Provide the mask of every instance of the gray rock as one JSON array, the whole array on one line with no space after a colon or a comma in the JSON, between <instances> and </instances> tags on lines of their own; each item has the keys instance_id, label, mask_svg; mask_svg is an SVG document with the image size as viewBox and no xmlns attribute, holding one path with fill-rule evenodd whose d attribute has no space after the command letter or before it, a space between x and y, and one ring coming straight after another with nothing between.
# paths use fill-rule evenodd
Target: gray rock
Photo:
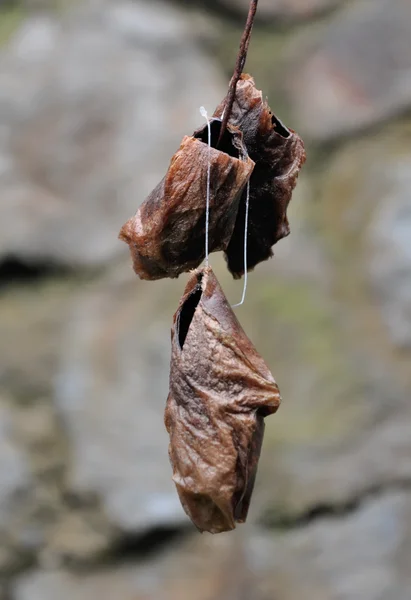
<instances>
[{"instance_id":1,"label":"gray rock","mask_svg":"<svg viewBox=\"0 0 411 600\"><path fill-rule=\"evenodd\" d=\"M411 417L408 382L398 377L396 362L383 361L378 351L373 355L364 345L361 331L356 322L357 315L349 305L338 303L330 296L328 287L317 278L305 283L301 272L295 274L296 282L286 282L279 277L271 278L267 272L266 281L255 279L249 293L247 310L241 313L241 322L272 369L280 388L284 400L277 414L266 419L266 432L250 517L256 517L261 510L270 512L275 518L303 513L318 505L348 502L366 490L411 478L411 430L406 425ZM362 257L354 240L344 237L347 269L360 268ZM341 204L348 214L334 216L334 224L340 228L352 212L352 221L356 221L354 210L359 208L360 201L370 197L375 205L375 197L360 193L357 206L355 196L352 203ZM361 149L364 160L373 164L371 154ZM334 202L339 196L328 195ZM353 255L347 253L351 243Z\"/></svg>"},{"instance_id":2,"label":"gray rock","mask_svg":"<svg viewBox=\"0 0 411 600\"><path fill-rule=\"evenodd\" d=\"M145 572L134 565L124 568L110 569L104 572L98 572L94 574L80 576L60 571L38 572L20 578L14 587L13 593L16 600L53 600L58 597L62 600L68 600L74 597L79 600L90 600L98 598L100 600L111 600L116 597L122 600L143 600L154 597L145 595L144 589L151 588L156 581L155 572Z\"/></svg>"},{"instance_id":3,"label":"gray rock","mask_svg":"<svg viewBox=\"0 0 411 600\"><path fill-rule=\"evenodd\" d=\"M411 25L411 6L408 0L361 0L349 4L346 10L336 15L321 28L306 32L310 41L300 42L294 47L295 61L286 76L290 99L298 122L299 132L319 141L346 135L396 115L411 105L411 47L409 43L409 32Z\"/></svg>"},{"instance_id":4,"label":"gray rock","mask_svg":"<svg viewBox=\"0 0 411 600\"><path fill-rule=\"evenodd\" d=\"M343 269L350 278L348 283L359 291L370 319L382 322L379 334L376 326L374 336L385 337L377 343L387 345L385 354L394 352L399 348L409 350L411 343L411 247L409 232L411 228L411 208L409 193L411 181L409 171L410 160L411 124L407 119L403 122L365 140L348 143L341 152L337 152L326 172L323 190L323 213L327 215L324 225L329 231L329 235L340 256L340 275ZM392 358L398 362L398 354Z\"/></svg>"},{"instance_id":5,"label":"gray rock","mask_svg":"<svg viewBox=\"0 0 411 600\"><path fill-rule=\"evenodd\" d=\"M155 6L142 1L94 2L89 0L61 16L33 16L25 20L0 56L0 257L11 255L28 262L44 260L71 265L99 265L127 251L117 239L118 228L136 211L138 205L161 178L184 133L191 133L202 120L198 109L202 104L212 112L225 90L220 74L197 44L190 19L184 13L165 3L158 2Z\"/></svg>"},{"instance_id":6,"label":"gray rock","mask_svg":"<svg viewBox=\"0 0 411 600\"><path fill-rule=\"evenodd\" d=\"M284 400L277 415L266 420L266 433L256 490L264 499L261 503L274 519L286 515L303 513L314 506L347 502L367 490L411 478L411 429L406 425L411 417L409 398L411 389L409 339L410 224L408 219L410 179L407 168L411 163L409 123L405 122L362 141L355 140L336 152L324 172L320 187L321 195L315 208L318 230L323 237L316 239L327 249L328 286L307 269L311 283L303 284L305 273L289 270L297 279L297 284L281 291L284 281L260 282L262 300L250 309L250 314L259 315L247 323L247 314L242 320L248 331L261 326L257 346L272 366ZM300 231L296 222L297 239L291 235L285 242L298 249ZM290 255L303 270L305 259ZM312 254L307 254L312 265L317 265ZM283 249L278 249L278 258L281 265ZM318 263L323 276L327 271ZM336 292L329 293L330 282ZM254 502L251 514L258 508Z\"/></svg>"},{"instance_id":7,"label":"gray rock","mask_svg":"<svg viewBox=\"0 0 411 600\"><path fill-rule=\"evenodd\" d=\"M113 524L125 531L143 532L154 526L169 526L187 522L171 479L171 469L168 458L168 440L163 421L164 406L168 391L169 343L171 309L164 315L174 283L167 281L152 285L133 281L117 285L97 284L80 296L68 318L66 332L62 339L61 361L55 395L71 447L72 462L69 474L69 488L81 495L97 494L101 499L107 515Z\"/></svg>"},{"instance_id":8,"label":"gray rock","mask_svg":"<svg viewBox=\"0 0 411 600\"><path fill-rule=\"evenodd\" d=\"M379 385L364 385L362 389L363 397L347 390L345 407L342 398L337 395L333 408L323 405L323 416L319 406L304 410L304 401L289 396L287 401L296 403L290 414L300 413L290 425L290 415L279 416L277 422L270 424L268 430L284 437L282 441L273 443L269 433L264 446L257 488L258 504L254 505L253 511L260 509L275 522L301 515L313 508L324 505L339 506L349 503L356 497L373 489L411 480L411 460L407 460L411 447L411 432L405 425L411 417L410 409L406 405L404 390L393 390L381 380ZM312 419L319 419L318 432L312 431ZM328 410L333 416L329 422L327 415ZM304 413L307 419L304 425ZM372 399L374 406L369 405Z\"/></svg>"},{"instance_id":9,"label":"gray rock","mask_svg":"<svg viewBox=\"0 0 411 600\"><path fill-rule=\"evenodd\" d=\"M228 536L194 535L181 543L175 544L156 558L148 559L141 563L113 566L86 575L72 574L62 571L38 571L21 576L13 587L15 600L54 600L57 596L63 600L74 598L82 600L121 598L127 600L190 600L194 597L203 600L226 598L230 600L267 600L273 598L280 600L378 600L408 600L411 581L410 557L411 535L410 527L411 505L410 494L404 491L387 493L363 502L356 511L341 516L316 519L304 526L292 530L264 532L246 524Z\"/></svg>"},{"instance_id":10,"label":"gray rock","mask_svg":"<svg viewBox=\"0 0 411 600\"><path fill-rule=\"evenodd\" d=\"M15 513L16 504L24 493L31 486L31 477L29 467L26 458L18 446L14 437L12 414L5 402L1 401L0 406L0 530L9 528L11 516Z\"/></svg>"},{"instance_id":11,"label":"gray rock","mask_svg":"<svg viewBox=\"0 0 411 600\"><path fill-rule=\"evenodd\" d=\"M20 567L23 560L18 547L18 540L21 534L19 518L24 508L27 494L31 491L33 482L27 458L15 438L15 433L12 411L3 396L0 400L0 577Z\"/></svg>"},{"instance_id":12,"label":"gray rock","mask_svg":"<svg viewBox=\"0 0 411 600\"><path fill-rule=\"evenodd\" d=\"M0 300L0 352L1 356L0 373L2 384L14 397L21 399L31 399L49 393L52 387L60 340L60 332L63 325L62 318L66 305L71 299L73 291L72 284L60 281L34 285L30 288L16 287L3 291Z\"/></svg>"},{"instance_id":13,"label":"gray rock","mask_svg":"<svg viewBox=\"0 0 411 600\"><path fill-rule=\"evenodd\" d=\"M383 318L387 325L393 343L400 348L411 350L411 197L409 192L411 188L411 153L407 156L394 159L387 157L387 162L382 163L380 172L381 188L380 201L368 230L367 240L368 244L368 269L370 278L380 304Z\"/></svg>"},{"instance_id":14,"label":"gray rock","mask_svg":"<svg viewBox=\"0 0 411 600\"><path fill-rule=\"evenodd\" d=\"M351 514L315 520L307 525L294 531L254 537L251 542L249 555L259 581L268 597L274 596L280 600L296 600L303 597L308 600L384 600L389 597L395 600L408 600L411 583L411 532L410 528L411 500L409 493L398 491L367 501Z\"/></svg>"},{"instance_id":15,"label":"gray rock","mask_svg":"<svg viewBox=\"0 0 411 600\"><path fill-rule=\"evenodd\" d=\"M254 577L248 568L242 537L235 534L228 536L202 536L196 534L181 543L175 544L156 557L148 558L139 563L110 566L103 570L96 570L92 573L82 575L68 573L61 570L55 571L38 571L19 577L13 589L15 600L54 600L57 596L63 600L74 598L81 600L111 600L116 597L125 600L203 600L222 598L229 600L260 600L254 581Z\"/></svg>"}]
</instances>

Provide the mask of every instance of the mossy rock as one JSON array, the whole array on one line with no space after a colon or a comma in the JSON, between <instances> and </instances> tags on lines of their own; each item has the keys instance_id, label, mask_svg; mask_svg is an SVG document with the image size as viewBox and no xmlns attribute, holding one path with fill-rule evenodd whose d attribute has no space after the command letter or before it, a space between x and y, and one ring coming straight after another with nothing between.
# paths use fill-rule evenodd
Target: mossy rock
<instances>
[{"instance_id":1,"label":"mossy rock","mask_svg":"<svg viewBox=\"0 0 411 600\"><path fill-rule=\"evenodd\" d=\"M312 216L323 239L333 266L334 275L333 290L349 314L354 336L353 341L383 363L387 370L392 370L392 375L395 380L399 377L407 385L411 385L411 378L408 361L410 356L403 356L394 347L388 331L383 322L381 311L371 284L367 266L370 258L369 236L368 232L376 213L382 209L382 203L389 202L394 191L395 170L399 165L408 163L410 159L411 129L411 119L405 118L359 140L352 140L334 154L318 182L318 201L313 207Z\"/></svg>"},{"instance_id":2,"label":"mossy rock","mask_svg":"<svg viewBox=\"0 0 411 600\"><path fill-rule=\"evenodd\" d=\"M284 399L283 405L275 418L267 420L267 442L271 448L281 442L287 445L305 443L334 442L343 438L350 430L353 421L360 417L361 405L358 401L360 388L359 376L352 367L338 322L331 300L325 297L306 283L284 283L273 281L260 285L254 311L259 315L258 330L259 347L273 370Z\"/></svg>"},{"instance_id":3,"label":"mossy rock","mask_svg":"<svg viewBox=\"0 0 411 600\"><path fill-rule=\"evenodd\" d=\"M21 3L12 3L0 9L0 47L8 42L11 37L26 15L26 10Z\"/></svg>"}]
</instances>

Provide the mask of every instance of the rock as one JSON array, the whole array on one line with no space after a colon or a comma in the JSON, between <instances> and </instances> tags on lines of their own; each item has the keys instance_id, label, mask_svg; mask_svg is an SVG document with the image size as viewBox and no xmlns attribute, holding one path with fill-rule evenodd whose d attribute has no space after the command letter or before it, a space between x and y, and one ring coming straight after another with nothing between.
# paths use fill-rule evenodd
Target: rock
<instances>
[{"instance_id":1,"label":"rock","mask_svg":"<svg viewBox=\"0 0 411 600\"><path fill-rule=\"evenodd\" d=\"M54 566L64 564L80 566L93 565L107 556L116 538L116 532L107 521L103 511L94 505L88 509L76 510L72 507L70 511L63 511L48 530L44 547L40 553L40 561L43 566Z\"/></svg>"},{"instance_id":2,"label":"rock","mask_svg":"<svg viewBox=\"0 0 411 600\"><path fill-rule=\"evenodd\" d=\"M257 299L250 314L259 315L258 320L246 317L241 319L246 331L253 332L253 340L258 340L257 347L272 369L284 400L277 414L266 420L266 432L256 485L255 501L249 515L256 518L261 510L275 516L273 520L293 517L320 505L346 502L366 490L395 481L411 478L411 462L404 458L411 455L411 431L403 425L411 418L411 411L406 399L408 395L404 383L392 378L388 366L378 369L360 349L356 337L345 333L341 314L325 291L313 290L315 284L285 283L278 279L260 284Z\"/></svg>"},{"instance_id":3,"label":"rock","mask_svg":"<svg viewBox=\"0 0 411 600\"><path fill-rule=\"evenodd\" d=\"M297 121L296 127L300 133L318 142L350 134L396 115L411 106L411 47L408 42L411 23L411 6L408 0L376 0L372 2L363 0L348 4L347 8L325 23L322 28L306 32L309 41L296 43L293 50L294 58L286 75L286 86Z\"/></svg>"},{"instance_id":4,"label":"rock","mask_svg":"<svg viewBox=\"0 0 411 600\"><path fill-rule=\"evenodd\" d=\"M26 565L35 553L41 552L54 562L63 560L87 562L94 560L104 552L115 535L95 501L86 507L67 507L65 500L65 475L69 451L64 434L57 419L51 396L54 387L62 334L66 326L64 316L78 294L77 289L78 282L47 281L37 283L31 287L16 286L4 291L0 301L0 352L2 356L1 379L9 399L7 405L1 404L1 415L0 456L6 463L0 467L0 485L7 507L4 511L0 492L0 530L4 529L4 538L1 532L0 571L9 572ZM1 473L6 478L2 484Z\"/></svg>"},{"instance_id":5,"label":"rock","mask_svg":"<svg viewBox=\"0 0 411 600\"><path fill-rule=\"evenodd\" d=\"M410 528L411 500L409 493L399 491L385 494L367 501L351 514L315 520L304 527L293 531L253 537L249 554L252 558L252 568L256 570L257 579L268 598L274 597L279 600L296 600L302 597L307 600L379 600L387 598L407 600L411 583L410 571L411 532Z\"/></svg>"},{"instance_id":6,"label":"rock","mask_svg":"<svg viewBox=\"0 0 411 600\"><path fill-rule=\"evenodd\" d=\"M347 290L347 300L358 305L361 298L364 305L362 319L368 314L367 320L383 324L378 328L374 327L373 332L363 333L362 337L373 337L380 347L386 346L384 359L387 363L387 353L391 353L393 362L399 363L399 355L393 356L396 349L409 350L411 343L411 290L410 286L411 250L408 233L411 226L411 207L408 195L410 180L408 169L411 159L411 123L406 120L397 126L392 126L368 139L347 144L343 150L337 153L326 171L320 211L323 216L323 227L329 234L330 242L338 261L338 278ZM357 291L356 295L349 291L349 287ZM408 375L410 369L404 365Z\"/></svg>"},{"instance_id":7,"label":"rock","mask_svg":"<svg viewBox=\"0 0 411 600\"><path fill-rule=\"evenodd\" d=\"M190 18L181 11L165 3L150 4L143 1L94 2L90 0L58 17L55 12L26 18L1 53L0 80L0 257L12 256L29 263L45 261L76 266L102 265L114 257L126 254L126 249L117 239L118 230L161 177L183 134L192 132L201 122L199 107L204 104L211 112L226 90L218 71L197 44Z\"/></svg>"},{"instance_id":8,"label":"rock","mask_svg":"<svg viewBox=\"0 0 411 600\"><path fill-rule=\"evenodd\" d=\"M0 527L5 529L9 524L11 515L20 495L30 486L30 473L26 458L22 452L20 451L13 438L13 430L12 415L6 404L2 401L0 405Z\"/></svg>"},{"instance_id":9,"label":"rock","mask_svg":"<svg viewBox=\"0 0 411 600\"><path fill-rule=\"evenodd\" d=\"M124 531L143 533L154 527L172 527L187 523L171 478L172 473L168 457L168 440L163 421L164 408L168 391L169 339L174 296L176 305L181 283L166 281L147 285L134 279L130 282L127 275L127 280L121 284L96 283L80 295L67 319L67 328L62 340L60 362L55 395L63 426L67 431L72 457L68 486L75 493L83 497L99 495L110 522Z\"/></svg>"},{"instance_id":10,"label":"rock","mask_svg":"<svg viewBox=\"0 0 411 600\"><path fill-rule=\"evenodd\" d=\"M24 558L20 555L17 542L19 535L19 514L24 506L26 494L31 490L33 483L27 458L16 443L12 411L3 396L0 400L0 576L13 571L20 566Z\"/></svg>"},{"instance_id":11,"label":"rock","mask_svg":"<svg viewBox=\"0 0 411 600\"><path fill-rule=\"evenodd\" d=\"M294 19L309 19L314 17L326 9L330 9L338 5L343 0L260 0L257 14L258 18L264 19L268 18L285 20ZM249 0L217 0L224 6L236 12L240 12L246 16L250 4Z\"/></svg>"},{"instance_id":12,"label":"rock","mask_svg":"<svg viewBox=\"0 0 411 600\"><path fill-rule=\"evenodd\" d=\"M37 571L20 577L13 589L15 600L54 600L57 596L63 600L74 598L81 600L91 600L97 598L104 600L116 598L123 600L188 600L194 598L201 600L213 600L217 598L227 598L227 600L260 600L260 596L256 594L253 576L247 567L247 559L242 540L239 536L201 536L197 534L180 544L175 544L159 556L144 560L142 563L121 564L87 574L72 574L62 571Z\"/></svg>"},{"instance_id":13,"label":"rock","mask_svg":"<svg viewBox=\"0 0 411 600\"><path fill-rule=\"evenodd\" d=\"M145 572L135 565L124 568L109 569L105 571L81 576L60 571L38 572L21 577L16 584L13 591L15 600L54 600L57 596L63 600L68 600L74 597L79 600L91 600L97 598L101 600L110 600L117 598L124 600L147 600L154 597L146 594L144 590L147 587L151 588L156 583L156 577L153 567Z\"/></svg>"},{"instance_id":14,"label":"rock","mask_svg":"<svg viewBox=\"0 0 411 600\"><path fill-rule=\"evenodd\" d=\"M314 507L344 503L371 489L411 479L411 462L404 458L411 455L411 433L404 424L411 418L409 401L411 387L410 354L406 336L409 332L407 284L409 277L408 226L407 215L409 180L406 167L410 162L411 125L406 120L399 124L362 141L355 140L336 151L325 166L317 205L313 204L305 222L321 235L316 241L327 255L328 281L322 283L312 275L304 281L304 272L295 273L296 280L271 279L257 285L257 298L250 311L259 318L242 319L247 331L253 331L258 341L257 346L274 372L284 400L275 419L268 419L256 492L259 503L253 510L265 508L274 521L308 512ZM402 326L391 330L396 319L402 319ZM298 248L299 242L291 235L288 241ZM303 268L306 260L293 257ZM392 218L403 207L401 218Z\"/></svg>"},{"instance_id":15,"label":"rock","mask_svg":"<svg viewBox=\"0 0 411 600\"><path fill-rule=\"evenodd\" d=\"M332 270L329 258L323 251L321 239L313 234L311 223L311 208L314 203L313 180L303 172L298 179L298 183L295 189L287 212L291 227L291 233L274 247L274 260L263 263L259 266L259 272L269 278L276 272L277 276L281 272L281 278L285 281L291 281L312 284L315 280L316 286L320 286L326 291L332 276Z\"/></svg>"},{"instance_id":16,"label":"rock","mask_svg":"<svg viewBox=\"0 0 411 600\"><path fill-rule=\"evenodd\" d=\"M2 357L0 372L2 383L11 394L22 401L50 393L53 386L53 377L56 369L62 322L62 315L68 302L70 302L73 287L70 282L55 282L49 281L28 287L17 286L2 291L0 302L0 353Z\"/></svg>"},{"instance_id":17,"label":"rock","mask_svg":"<svg viewBox=\"0 0 411 600\"><path fill-rule=\"evenodd\" d=\"M300 600L381 600L387 598L407 600L411 583L410 566L411 532L410 528L411 500L409 492L398 490L385 493L362 501L357 510L338 516L315 519L307 524L290 530L264 532L248 525L226 536L194 535L179 543L175 543L159 556L137 563L113 565L89 574L78 574L61 571L37 571L20 576L13 588L15 600L54 600L54 598L83 600L120 598L124 600L183 600L215 600L222 597L231 600Z\"/></svg>"},{"instance_id":18,"label":"rock","mask_svg":"<svg viewBox=\"0 0 411 600\"><path fill-rule=\"evenodd\" d=\"M405 350L411 351L411 199L409 191L411 189L410 154L396 158L388 157L381 163L379 173L381 197L368 230L367 240L368 244L368 270L370 279L381 307L382 316L387 326L394 345Z\"/></svg>"}]
</instances>

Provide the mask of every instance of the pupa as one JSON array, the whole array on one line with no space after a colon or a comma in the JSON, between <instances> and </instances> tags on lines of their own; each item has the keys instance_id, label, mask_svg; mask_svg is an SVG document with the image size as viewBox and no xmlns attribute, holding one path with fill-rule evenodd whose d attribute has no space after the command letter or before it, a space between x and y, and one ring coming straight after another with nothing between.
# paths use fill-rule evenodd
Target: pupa
<instances>
[{"instance_id":1,"label":"pupa","mask_svg":"<svg viewBox=\"0 0 411 600\"><path fill-rule=\"evenodd\" d=\"M215 118L210 121L211 149L208 144L208 126L201 127L191 136L185 136L178 150L173 156L165 176L140 207L135 215L123 225L119 237L129 245L135 272L140 278L153 280L167 277L176 278L183 272L198 267L204 258L205 223L208 168L210 168L209 252L227 249L236 221L240 198L254 168L254 162L248 156L239 129L230 125L225 132L217 150L215 146L221 129L221 120Z\"/></svg>"},{"instance_id":2,"label":"pupa","mask_svg":"<svg viewBox=\"0 0 411 600\"><path fill-rule=\"evenodd\" d=\"M183 508L199 530L217 533L234 529L236 524L245 522L254 485L264 432L264 418L277 410L281 401L278 387L266 364L244 332L232 310L211 268L205 267L192 273L173 319L170 388L165 411L165 425L170 436L169 455L173 470L173 477Z\"/></svg>"}]
</instances>

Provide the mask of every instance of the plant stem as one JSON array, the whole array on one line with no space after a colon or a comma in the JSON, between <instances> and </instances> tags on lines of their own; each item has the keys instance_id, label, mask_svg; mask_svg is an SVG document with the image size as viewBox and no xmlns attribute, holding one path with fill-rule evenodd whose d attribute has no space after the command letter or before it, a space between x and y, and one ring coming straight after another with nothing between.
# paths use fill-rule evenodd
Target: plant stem
<instances>
[{"instance_id":1,"label":"plant stem","mask_svg":"<svg viewBox=\"0 0 411 600\"><path fill-rule=\"evenodd\" d=\"M237 84L240 78L244 68L247 56L254 21L257 9L258 0L251 0L247 19L244 31L241 40L234 72L230 82L229 88L225 105L224 113L217 146L220 142L225 132L231 113L235 98Z\"/></svg>"}]
</instances>

